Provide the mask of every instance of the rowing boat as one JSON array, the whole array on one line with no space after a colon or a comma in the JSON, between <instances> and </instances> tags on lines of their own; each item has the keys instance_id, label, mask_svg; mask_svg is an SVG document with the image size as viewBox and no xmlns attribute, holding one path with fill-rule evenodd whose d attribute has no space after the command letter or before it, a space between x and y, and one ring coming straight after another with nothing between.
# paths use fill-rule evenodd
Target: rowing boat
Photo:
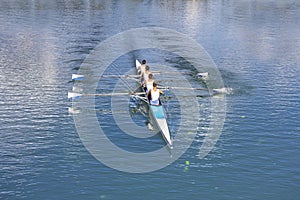
<instances>
[{"instance_id":1,"label":"rowing boat","mask_svg":"<svg viewBox=\"0 0 300 200\"><path fill-rule=\"evenodd\" d=\"M157 105L151 105L147 99L148 98L142 98L143 102L147 105L149 112L148 111L151 120L155 123L152 124L156 127L162 135L169 148L173 148L172 140L171 137L167 122L166 117L166 115L163 106L161 105L155 106ZM137 75L138 73L139 75L139 68L141 65L141 64L137 59L135 64L136 66Z\"/></svg>"}]
</instances>

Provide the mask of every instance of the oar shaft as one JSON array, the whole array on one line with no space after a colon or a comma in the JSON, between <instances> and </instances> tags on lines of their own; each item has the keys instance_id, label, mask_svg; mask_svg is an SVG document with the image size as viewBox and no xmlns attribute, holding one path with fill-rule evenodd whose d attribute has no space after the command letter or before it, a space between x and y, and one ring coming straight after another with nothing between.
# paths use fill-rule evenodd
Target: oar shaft
<instances>
[{"instance_id":1,"label":"oar shaft","mask_svg":"<svg viewBox=\"0 0 300 200\"><path fill-rule=\"evenodd\" d=\"M198 90L207 91L211 91L215 93L220 93L218 94L226 93L228 92L226 88L211 89L203 88L196 88L180 87L157 87L160 89L167 89L165 90L172 89L187 90Z\"/></svg>"},{"instance_id":2,"label":"oar shaft","mask_svg":"<svg viewBox=\"0 0 300 200\"><path fill-rule=\"evenodd\" d=\"M103 75L100 77L107 78L140 78L140 76L138 75Z\"/></svg>"},{"instance_id":3,"label":"oar shaft","mask_svg":"<svg viewBox=\"0 0 300 200\"><path fill-rule=\"evenodd\" d=\"M78 98L82 96L117 96L132 95L136 95L136 96L140 95L144 95L146 93L144 92L131 93L127 92L120 93L122 92L117 93L113 93L99 94L100 93L96 94L82 94L73 92L69 92L68 94L68 98L70 99L74 98Z\"/></svg>"},{"instance_id":4,"label":"oar shaft","mask_svg":"<svg viewBox=\"0 0 300 200\"><path fill-rule=\"evenodd\" d=\"M91 76L89 77L94 77L98 78L102 77L103 78L140 78L140 76L138 75L103 75L99 76ZM83 80L85 76L85 75L76 74L72 74L72 80Z\"/></svg>"},{"instance_id":5,"label":"oar shaft","mask_svg":"<svg viewBox=\"0 0 300 200\"><path fill-rule=\"evenodd\" d=\"M204 88L195 88L181 87L159 87L159 89L172 89L187 90L197 90L210 91L208 89Z\"/></svg>"},{"instance_id":6,"label":"oar shaft","mask_svg":"<svg viewBox=\"0 0 300 200\"><path fill-rule=\"evenodd\" d=\"M151 73L158 74L191 74L192 76L192 73L190 72L186 72L172 71L151 71Z\"/></svg>"},{"instance_id":7,"label":"oar shaft","mask_svg":"<svg viewBox=\"0 0 300 200\"><path fill-rule=\"evenodd\" d=\"M126 92L128 93L113 93L99 94L82 94L85 96L116 96L131 95L141 95L145 94L145 92L131 93L133 94Z\"/></svg>"}]
</instances>

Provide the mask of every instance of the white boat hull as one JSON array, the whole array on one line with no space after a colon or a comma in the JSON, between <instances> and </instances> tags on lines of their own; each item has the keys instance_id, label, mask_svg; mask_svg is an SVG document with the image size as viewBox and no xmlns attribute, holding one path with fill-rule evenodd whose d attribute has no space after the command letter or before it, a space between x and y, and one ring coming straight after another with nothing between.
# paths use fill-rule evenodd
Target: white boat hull
<instances>
[{"instance_id":1,"label":"white boat hull","mask_svg":"<svg viewBox=\"0 0 300 200\"><path fill-rule=\"evenodd\" d=\"M165 113L162 105L157 106L151 105L150 106L148 101L145 101L149 109L149 113L150 117L159 131L161 132L163 137L169 148L173 149L173 145L167 122ZM141 66L141 64L137 59L136 61L136 67L138 75L139 73L139 66Z\"/></svg>"}]
</instances>

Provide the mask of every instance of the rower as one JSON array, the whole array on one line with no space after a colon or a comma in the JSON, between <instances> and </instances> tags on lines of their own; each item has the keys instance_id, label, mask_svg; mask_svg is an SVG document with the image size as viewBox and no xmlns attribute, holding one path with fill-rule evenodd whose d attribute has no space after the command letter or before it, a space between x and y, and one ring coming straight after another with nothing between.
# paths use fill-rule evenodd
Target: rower
<instances>
[{"instance_id":1,"label":"rower","mask_svg":"<svg viewBox=\"0 0 300 200\"><path fill-rule=\"evenodd\" d=\"M154 84L153 78L153 74L150 73L148 76L148 79L144 81L144 90L148 93L153 87L153 82Z\"/></svg>"},{"instance_id":2,"label":"rower","mask_svg":"<svg viewBox=\"0 0 300 200\"><path fill-rule=\"evenodd\" d=\"M161 105L160 98L159 100L160 94L164 94L163 93L160 89L157 88L157 84L155 81L153 84L153 89L150 90L147 96L148 96L148 100L150 97L150 104L153 105Z\"/></svg>"},{"instance_id":3,"label":"rower","mask_svg":"<svg viewBox=\"0 0 300 200\"><path fill-rule=\"evenodd\" d=\"M150 69L151 68L147 65L146 64L145 71L142 75L143 81L143 82L148 81L148 77L150 73L151 75Z\"/></svg>"},{"instance_id":4,"label":"rower","mask_svg":"<svg viewBox=\"0 0 300 200\"><path fill-rule=\"evenodd\" d=\"M141 75L143 75L144 71L145 73L146 64L146 60L143 60L141 66L138 67L138 70Z\"/></svg>"}]
</instances>

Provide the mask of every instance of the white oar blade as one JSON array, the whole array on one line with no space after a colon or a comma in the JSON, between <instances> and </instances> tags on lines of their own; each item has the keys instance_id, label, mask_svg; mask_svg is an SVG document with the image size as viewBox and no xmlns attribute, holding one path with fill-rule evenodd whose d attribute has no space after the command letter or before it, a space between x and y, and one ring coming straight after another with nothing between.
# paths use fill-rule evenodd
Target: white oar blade
<instances>
[{"instance_id":1,"label":"white oar blade","mask_svg":"<svg viewBox=\"0 0 300 200\"><path fill-rule=\"evenodd\" d=\"M225 88L222 88L218 89L213 89L214 92L219 94L223 94L227 93L227 89Z\"/></svg>"},{"instance_id":2,"label":"white oar blade","mask_svg":"<svg viewBox=\"0 0 300 200\"><path fill-rule=\"evenodd\" d=\"M199 73L197 74L198 78L200 78L204 79L208 78L208 72L204 72L206 73Z\"/></svg>"},{"instance_id":3,"label":"white oar blade","mask_svg":"<svg viewBox=\"0 0 300 200\"><path fill-rule=\"evenodd\" d=\"M72 80L83 80L84 79L84 75L74 74L72 74Z\"/></svg>"},{"instance_id":4,"label":"white oar blade","mask_svg":"<svg viewBox=\"0 0 300 200\"><path fill-rule=\"evenodd\" d=\"M78 114L82 112L80 111L82 110L71 107L69 107L68 110L69 113L74 114Z\"/></svg>"},{"instance_id":5,"label":"white oar blade","mask_svg":"<svg viewBox=\"0 0 300 200\"><path fill-rule=\"evenodd\" d=\"M82 95L78 93L72 92L68 92L68 99L73 99L80 98Z\"/></svg>"},{"instance_id":6,"label":"white oar blade","mask_svg":"<svg viewBox=\"0 0 300 200\"><path fill-rule=\"evenodd\" d=\"M76 93L80 93L83 92L83 88L78 87L74 86L73 85L72 91Z\"/></svg>"}]
</instances>

